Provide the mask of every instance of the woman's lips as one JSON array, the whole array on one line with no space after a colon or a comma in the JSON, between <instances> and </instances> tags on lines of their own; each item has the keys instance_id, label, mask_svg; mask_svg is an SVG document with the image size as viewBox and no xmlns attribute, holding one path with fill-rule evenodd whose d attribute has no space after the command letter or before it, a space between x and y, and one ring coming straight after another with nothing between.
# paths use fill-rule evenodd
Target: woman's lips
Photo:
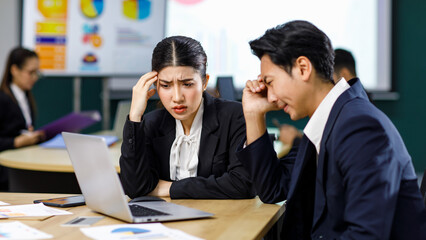
<instances>
[{"instance_id":1,"label":"woman's lips","mask_svg":"<svg viewBox=\"0 0 426 240\"><path fill-rule=\"evenodd\" d=\"M172 108L174 112L179 114L184 112L188 109L187 108L186 106L177 106Z\"/></svg>"}]
</instances>

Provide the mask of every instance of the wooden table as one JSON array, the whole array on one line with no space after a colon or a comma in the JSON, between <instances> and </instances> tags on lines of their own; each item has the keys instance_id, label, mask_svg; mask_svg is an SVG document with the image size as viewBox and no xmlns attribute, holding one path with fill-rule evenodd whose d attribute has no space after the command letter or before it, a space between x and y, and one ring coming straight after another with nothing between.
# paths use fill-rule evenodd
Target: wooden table
<instances>
[{"instance_id":1,"label":"wooden table","mask_svg":"<svg viewBox=\"0 0 426 240\"><path fill-rule=\"evenodd\" d=\"M284 212L284 207L277 204L264 204L258 198L241 200L171 200L167 198L165 200L175 203L213 213L215 214L212 218L171 222L162 223L167 227L181 230L191 235L206 239L218 239L235 240L242 239L246 240L253 239L261 239ZM55 239L89 239L76 227L62 227L60 225L73 219L78 216L97 216L101 214L93 212L85 206L64 209L75 214L71 215L54 216L43 220L27 220L19 219L23 223L27 225L38 229L46 233L53 235ZM65 196L69 196L69 194L52 194L18 193L0 193L0 201L7 202L13 204L29 204L35 199L40 199ZM106 217L92 226L96 226L118 224L124 224L125 222L108 217ZM17 220L17 219L3 219L0 223Z\"/></svg>"},{"instance_id":2,"label":"wooden table","mask_svg":"<svg viewBox=\"0 0 426 240\"><path fill-rule=\"evenodd\" d=\"M81 192L77 183L72 165L66 149L55 149L43 148L37 145L4 151L0 153L0 164L9 168L9 190L15 192L29 192L52 193L79 193ZM110 148L111 157L118 172L120 171L119 166L119 158L121 154L121 141L113 144Z\"/></svg>"}]
</instances>

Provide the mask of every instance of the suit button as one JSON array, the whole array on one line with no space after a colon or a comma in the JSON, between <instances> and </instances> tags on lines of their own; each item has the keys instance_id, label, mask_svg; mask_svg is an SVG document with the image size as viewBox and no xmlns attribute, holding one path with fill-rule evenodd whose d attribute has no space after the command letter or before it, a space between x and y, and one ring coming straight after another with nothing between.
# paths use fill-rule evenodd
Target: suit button
<instances>
[{"instance_id":1,"label":"suit button","mask_svg":"<svg viewBox=\"0 0 426 240\"><path fill-rule=\"evenodd\" d=\"M321 235L320 234L319 239L322 239L324 237Z\"/></svg>"},{"instance_id":2,"label":"suit button","mask_svg":"<svg viewBox=\"0 0 426 240\"><path fill-rule=\"evenodd\" d=\"M133 143L133 139L129 139L129 143L132 144Z\"/></svg>"}]
</instances>

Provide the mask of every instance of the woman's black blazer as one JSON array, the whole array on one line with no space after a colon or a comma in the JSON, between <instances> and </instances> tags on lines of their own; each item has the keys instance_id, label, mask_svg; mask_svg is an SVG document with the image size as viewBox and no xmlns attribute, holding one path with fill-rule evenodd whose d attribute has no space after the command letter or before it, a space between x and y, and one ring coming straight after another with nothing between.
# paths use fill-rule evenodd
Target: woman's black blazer
<instances>
[{"instance_id":1,"label":"woman's black blazer","mask_svg":"<svg viewBox=\"0 0 426 240\"><path fill-rule=\"evenodd\" d=\"M0 151L14 148L14 138L20 135L22 130L27 128L26 121L20 108L18 104L8 95L2 91L0 91ZM33 110L30 105L32 119L34 119Z\"/></svg>"},{"instance_id":2,"label":"woman's black blazer","mask_svg":"<svg viewBox=\"0 0 426 240\"><path fill-rule=\"evenodd\" d=\"M215 98L204 92L204 109L197 176L188 178L173 182L170 189L170 198L217 198L221 199L230 198L251 198L255 196L250 177L235 155L235 150L245 136L245 123L241 103ZM163 108L144 115L141 122L137 123L127 120L124 127L123 133L122 154L120 158L121 179L125 193L132 198L150 193L156 186L160 179L170 181L169 163L171 146L175 139L176 129L175 119Z\"/></svg>"}]
</instances>

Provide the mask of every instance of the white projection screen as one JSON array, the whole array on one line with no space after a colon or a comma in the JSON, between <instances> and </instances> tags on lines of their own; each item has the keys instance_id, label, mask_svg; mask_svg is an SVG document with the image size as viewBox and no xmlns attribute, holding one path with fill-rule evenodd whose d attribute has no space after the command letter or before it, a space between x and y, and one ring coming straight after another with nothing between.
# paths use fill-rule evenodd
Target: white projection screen
<instances>
[{"instance_id":1,"label":"white projection screen","mask_svg":"<svg viewBox=\"0 0 426 240\"><path fill-rule=\"evenodd\" d=\"M247 80L256 78L260 71L259 60L251 53L248 42L262 35L267 29L292 20L306 20L312 22L330 37L334 48L343 48L353 52L357 65L357 73L366 89L370 90L385 91L391 91L391 77L390 73L391 55L391 0L306 0L302 1L282 0L170 0L167 7L166 22L166 35L186 35L195 38L201 42L208 55L208 71L211 76L210 85L214 85L217 76L233 76L235 87L242 88Z\"/></svg>"}]
</instances>

